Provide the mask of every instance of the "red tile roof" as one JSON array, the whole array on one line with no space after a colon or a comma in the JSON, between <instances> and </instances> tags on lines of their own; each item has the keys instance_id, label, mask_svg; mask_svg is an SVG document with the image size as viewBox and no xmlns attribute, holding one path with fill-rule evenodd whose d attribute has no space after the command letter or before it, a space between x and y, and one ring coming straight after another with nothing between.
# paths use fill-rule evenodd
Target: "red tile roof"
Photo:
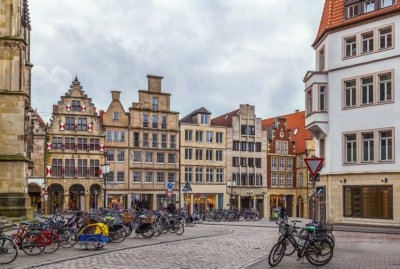
<instances>
[{"instance_id":1,"label":"red tile roof","mask_svg":"<svg viewBox=\"0 0 400 269\"><path fill-rule=\"evenodd\" d=\"M215 118L211 120L211 124L213 125L231 127L232 125L232 117L238 115L238 112L241 110L239 109L233 111L222 115Z\"/></svg>"},{"instance_id":2,"label":"red tile roof","mask_svg":"<svg viewBox=\"0 0 400 269\"><path fill-rule=\"evenodd\" d=\"M296 154L305 152L306 146L306 140L312 140L312 135L305 127L305 111L301 111L297 112L291 114L279 116L279 118L283 118L286 119L287 129L291 129L291 135L292 139L295 143L296 149ZM276 117L265 119L261 122L264 127L274 126L275 121ZM297 132L295 135L294 133L297 128Z\"/></svg>"},{"instance_id":3,"label":"red tile roof","mask_svg":"<svg viewBox=\"0 0 400 269\"><path fill-rule=\"evenodd\" d=\"M325 4L321 18L319 29L315 40L312 45L315 46L318 42L327 32L327 31L342 27L347 26L351 24L378 17L384 15L400 11L400 1L396 0L396 3L392 6L384 8L371 12L365 13L350 19L345 20L345 14L344 10L345 4L345 0L325 0Z\"/></svg>"}]
</instances>

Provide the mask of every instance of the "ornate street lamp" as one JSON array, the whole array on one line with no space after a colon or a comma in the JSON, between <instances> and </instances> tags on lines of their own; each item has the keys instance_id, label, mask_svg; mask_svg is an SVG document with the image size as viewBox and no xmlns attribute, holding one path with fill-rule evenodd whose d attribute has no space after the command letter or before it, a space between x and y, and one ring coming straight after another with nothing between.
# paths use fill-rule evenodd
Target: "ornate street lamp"
<instances>
[{"instance_id":1,"label":"ornate street lamp","mask_svg":"<svg viewBox=\"0 0 400 269\"><path fill-rule=\"evenodd\" d=\"M107 177L109 172L110 166L109 164L105 164L101 166L102 171L104 180L104 208L108 207L107 206Z\"/></svg>"}]
</instances>

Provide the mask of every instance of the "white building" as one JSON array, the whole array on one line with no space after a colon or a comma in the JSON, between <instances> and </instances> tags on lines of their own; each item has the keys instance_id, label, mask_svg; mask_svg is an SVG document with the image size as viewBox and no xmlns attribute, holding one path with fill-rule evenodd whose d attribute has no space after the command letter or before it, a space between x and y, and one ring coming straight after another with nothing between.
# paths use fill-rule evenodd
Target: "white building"
<instances>
[{"instance_id":1,"label":"white building","mask_svg":"<svg viewBox=\"0 0 400 269\"><path fill-rule=\"evenodd\" d=\"M325 164L321 171L321 180L318 185L320 196L317 213L321 219L336 223L354 223L378 225L399 225L400 215L400 159L400 140L400 122L398 118L400 111L398 92L400 80L400 2L396 0L326 0L317 37L313 44L316 54L316 71L308 71L304 79L306 102L306 128L314 134L317 140L316 147L316 154L325 158Z\"/></svg>"}]
</instances>

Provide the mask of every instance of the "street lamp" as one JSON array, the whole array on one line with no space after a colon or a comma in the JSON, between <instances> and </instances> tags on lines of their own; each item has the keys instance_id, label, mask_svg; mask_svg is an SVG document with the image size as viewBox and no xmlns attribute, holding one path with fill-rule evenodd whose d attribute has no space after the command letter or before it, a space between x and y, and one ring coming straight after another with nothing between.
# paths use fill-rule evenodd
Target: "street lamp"
<instances>
[{"instance_id":1,"label":"street lamp","mask_svg":"<svg viewBox=\"0 0 400 269\"><path fill-rule=\"evenodd\" d=\"M93 193L95 197L94 204L94 208L97 209L97 196L98 192L97 189L94 189Z\"/></svg>"},{"instance_id":2,"label":"street lamp","mask_svg":"<svg viewBox=\"0 0 400 269\"><path fill-rule=\"evenodd\" d=\"M106 193L107 185L107 178L109 171L110 165L108 164L104 164L101 168L103 173L104 183L104 208L108 207L107 206L106 201L107 203L107 191Z\"/></svg>"}]
</instances>

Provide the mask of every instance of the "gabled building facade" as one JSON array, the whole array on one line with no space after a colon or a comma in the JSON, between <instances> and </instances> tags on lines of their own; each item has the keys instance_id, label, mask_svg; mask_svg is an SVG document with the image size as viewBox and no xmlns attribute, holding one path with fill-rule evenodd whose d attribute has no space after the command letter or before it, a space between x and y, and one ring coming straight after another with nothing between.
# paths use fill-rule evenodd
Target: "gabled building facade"
<instances>
[{"instance_id":1,"label":"gabled building facade","mask_svg":"<svg viewBox=\"0 0 400 269\"><path fill-rule=\"evenodd\" d=\"M46 145L46 154L45 158L46 166L46 184L48 191L49 198L47 212L53 213L54 211L67 209L72 210L89 210L90 208L103 206L103 177L100 165L104 164L104 136L96 108L89 97L85 94L77 77L76 77L69 89L57 104L53 106L53 111L48 130L48 141Z\"/></svg>"},{"instance_id":2,"label":"gabled building facade","mask_svg":"<svg viewBox=\"0 0 400 269\"><path fill-rule=\"evenodd\" d=\"M399 162L400 147L398 147L400 124L392 117L400 113L397 97L400 83L400 63L399 59L400 45L400 2L393 0L326 0L317 36L313 44L316 54L316 71L308 71L304 79L306 100L306 127L316 138L316 155L325 158L324 166L321 170L321 180L318 185L318 192L325 195L318 201L321 206L326 206L326 210L321 210L320 219L336 223L387 225L399 225L400 211L400 184L398 179L400 175Z\"/></svg>"},{"instance_id":3,"label":"gabled building facade","mask_svg":"<svg viewBox=\"0 0 400 269\"><path fill-rule=\"evenodd\" d=\"M130 175L134 202L149 209L159 209L170 203L177 203L177 208L179 205L179 113L170 110L170 100L171 94L162 92L161 85L162 77L150 75L148 75L148 90L139 90L139 101L135 103L129 108L130 120L131 157L129 165ZM167 184L172 182L172 197L167 197Z\"/></svg>"},{"instance_id":4,"label":"gabled building facade","mask_svg":"<svg viewBox=\"0 0 400 269\"><path fill-rule=\"evenodd\" d=\"M180 172L181 184L181 190L184 190L187 181L191 185L192 191L184 195L181 200L181 207L187 208L189 212L204 213L208 210L217 209L225 209L229 207L229 198L226 192L226 162L227 158L226 153L226 127L213 125L211 122L211 113L203 107L194 111L180 120L180 131L181 135L180 142L180 154L181 158L180 162L181 168Z\"/></svg>"},{"instance_id":5,"label":"gabled building facade","mask_svg":"<svg viewBox=\"0 0 400 269\"><path fill-rule=\"evenodd\" d=\"M106 137L105 141L106 163L110 165L109 172L107 175L107 196L106 200L107 206L118 203L121 208L131 208L131 180L129 171L130 157L130 146L131 144L129 128L129 113L126 112L120 101L120 91L111 91L112 100L106 111L100 111L100 117L104 133Z\"/></svg>"},{"instance_id":6,"label":"gabled building facade","mask_svg":"<svg viewBox=\"0 0 400 269\"><path fill-rule=\"evenodd\" d=\"M251 105L240 105L239 109L233 111L212 119L211 124L217 126L224 126L227 128L226 151L227 169L227 194L229 195L231 207L239 209L255 209L259 211L263 217L268 215L267 206L265 196L267 192L267 132L262 127L261 118L256 117L255 111L255 107Z\"/></svg>"}]
</instances>

